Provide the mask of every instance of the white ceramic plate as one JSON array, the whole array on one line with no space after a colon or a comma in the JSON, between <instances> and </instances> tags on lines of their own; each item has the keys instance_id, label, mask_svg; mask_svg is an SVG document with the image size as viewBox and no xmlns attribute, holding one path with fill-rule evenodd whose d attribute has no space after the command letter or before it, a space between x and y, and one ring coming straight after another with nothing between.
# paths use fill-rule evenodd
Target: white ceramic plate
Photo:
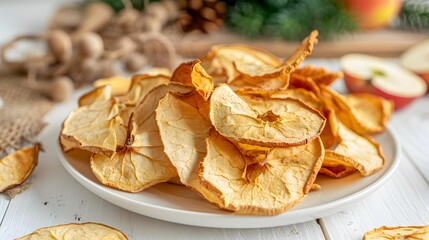
<instances>
[{"instance_id":1,"label":"white ceramic plate","mask_svg":"<svg viewBox=\"0 0 429 240\"><path fill-rule=\"evenodd\" d=\"M386 164L383 169L368 177L363 177L357 173L341 179L334 179L323 176L317 178L316 182L322 186L321 190L312 192L299 204L287 212L274 216L244 216L221 210L211 205L205 201L197 194L185 187L167 183L159 184L139 193L128 193L116 190L102 185L91 172L88 161L89 156L76 153L64 154L59 144L57 148L60 161L69 173L86 188L100 197L118 206L143 215L171 222L197 226L225 228L254 228L271 227L298 223L313 220L339 211L351 204L362 199L382 186L392 175L399 163L400 157L400 147L397 139L388 127L385 132L376 136L376 140L381 144L386 158Z\"/></svg>"}]
</instances>

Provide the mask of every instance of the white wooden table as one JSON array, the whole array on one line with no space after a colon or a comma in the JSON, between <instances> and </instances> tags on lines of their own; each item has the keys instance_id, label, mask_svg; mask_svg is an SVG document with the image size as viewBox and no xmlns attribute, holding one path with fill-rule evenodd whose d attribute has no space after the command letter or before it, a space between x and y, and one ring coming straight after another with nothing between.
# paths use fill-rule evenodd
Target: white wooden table
<instances>
[{"instance_id":1,"label":"white wooden table","mask_svg":"<svg viewBox=\"0 0 429 240\"><path fill-rule=\"evenodd\" d=\"M75 93L72 99L56 106L45 118L47 126L38 137L46 150L40 154L39 164L30 179L32 186L10 201L5 195L0 195L0 240L7 240L22 236L41 227L73 222L100 222L120 229L131 239L297 239L361 239L365 232L383 225L418 225L429 224L429 96L420 99L405 109L395 113L390 123L391 127L400 139L403 152L401 164L394 175L383 187L364 200L330 216L300 224L264 229L222 229L195 227L166 222L139 215L120 208L107 202L88 191L70 176L62 166L56 156L55 148L62 121L72 109L76 107L76 100L85 90L81 90ZM29 7L32 2L25 0L14 1L7 0L0 3L0 44L24 29L40 30L55 5L48 1L44 1ZM319 59L310 62L334 70L338 70L337 60L327 60ZM38 15L30 17L36 22L19 20L18 24L9 19L17 19L26 14ZM345 89L341 81L334 85L340 92ZM18 16L17 9L21 9ZM37 27L31 28L34 23Z\"/></svg>"}]
</instances>

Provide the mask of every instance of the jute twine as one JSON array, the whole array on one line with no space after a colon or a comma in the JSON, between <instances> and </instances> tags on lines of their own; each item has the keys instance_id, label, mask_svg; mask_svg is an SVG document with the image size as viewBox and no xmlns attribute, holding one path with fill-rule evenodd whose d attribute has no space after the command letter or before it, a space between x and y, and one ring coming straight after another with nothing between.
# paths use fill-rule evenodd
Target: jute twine
<instances>
[{"instance_id":1,"label":"jute twine","mask_svg":"<svg viewBox=\"0 0 429 240\"><path fill-rule=\"evenodd\" d=\"M46 112L50 110L53 105L50 101L39 92L29 87L27 83L26 77L5 72L0 70L0 97L3 101L3 105L0 109L0 156L5 153L9 153L11 149L16 149L21 148L24 143L33 140L35 135L37 135L44 127L43 117Z\"/></svg>"}]
</instances>

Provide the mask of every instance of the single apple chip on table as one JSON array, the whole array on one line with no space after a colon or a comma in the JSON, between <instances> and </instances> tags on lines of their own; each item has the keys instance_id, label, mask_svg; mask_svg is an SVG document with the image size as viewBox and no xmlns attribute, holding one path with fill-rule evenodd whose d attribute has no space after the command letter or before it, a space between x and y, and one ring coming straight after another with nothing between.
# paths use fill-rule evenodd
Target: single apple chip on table
<instances>
[{"instance_id":1,"label":"single apple chip on table","mask_svg":"<svg viewBox=\"0 0 429 240\"><path fill-rule=\"evenodd\" d=\"M155 111L159 101L167 92L174 92L178 94L188 94L194 89L181 85L171 83L171 84L159 86L149 93L135 109L130 120L129 133L123 148L116 152L111 156L96 153L92 155L90 162L91 169L100 182L106 185L128 192L138 192L153 185L161 182L165 182L177 175L177 172L164 152L164 148L156 122L155 117Z\"/></svg>"},{"instance_id":2,"label":"single apple chip on table","mask_svg":"<svg viewBox=\"0 0 429 240\"><path fill-rule=\"evenodd\" d=\"M385 240L394 239L423 239L429 239L429 225L424 226L405 226L391 227L383 226L379 228L374 229L364 234L363 240L378 240L387 239Z\"/></svg>"},{"instance_id":3,"label":"single apple chip on table","mask_svg":"<svg viewBox=\"0 0 429 240\"><path fill-rule=\"evenodd\" d=\"M41 228L25 236L15 239L18 240L60 240L75 239L96 240L103 239L126 240L128 239L126 235L120 231L112 227L105 225L97 223L89 223L78 223L80 224L73 223L54 226Z\"/></svg>"},{"instance_id":4,"label":"single apple chip on table","mask_svg":"<svg viewBox=\"0 0 429 240\"><path fill-rule=\"evenodd\" d=\"M179 83L187 86L194 87L199 94L205 99L203 100L208 100L208 99L213 91L214 87L212 77L208 75L204 69L201 65L201 60L195 60L194 61L183 63L178 67L176 69L173 73L171 78L171 82Z\"/></svg>"},{"instance_id":5,"label":"single apple chip on table","mask_svg":"<svg viewBox=\"0 0 429 240\"><path fill-rule=\"evenodd\" d=\"M34 145L35 146L21 148L10 154L0 159L0 192L3 192L14 187L23 183L30 175L32 173L38 162L39 143Z\"/></svg>"},{"instance_id":6,"label":"single apple chip on table","mask_svg":"<svg viewBox=\"0 0 429 240\"><path fill-rule=\"evenodd\" d=\"M270 106L269 99L258 101L259 111L256 110L249 104L233 92L229 86L224 84L215 89L210 100L210 118L213 125L219 133L228 138L235 141L249 144L270 147L283 147L304 144L318 137L323 128L325 123L325 119L319 112L296 100L286 102L282 99L275 99L270 101L279 102L274 106L279 108L273 111ZM285 106L281 106L280 102L285 103Z\"/></svg>"},{"instance_id":7,"label":"single apple chip on table","mask_svg":"<svg viewBox=\"0 0 429 240\"><path fill-rule=\"evenodd\" d=\"M229 210L244 214L267 215L274 215L285 211L291 208L301 201L308 193L312 187L323 160L324 149L320 137L304 145L285 148L273 148L269 153L265 162L261 164L248 159L248 156L243 155L231 142L217 132L213 130L207 140L207 154L200 166L199 174L203 184L222 200L220 207Z\"/></svg>"}]
</instances>

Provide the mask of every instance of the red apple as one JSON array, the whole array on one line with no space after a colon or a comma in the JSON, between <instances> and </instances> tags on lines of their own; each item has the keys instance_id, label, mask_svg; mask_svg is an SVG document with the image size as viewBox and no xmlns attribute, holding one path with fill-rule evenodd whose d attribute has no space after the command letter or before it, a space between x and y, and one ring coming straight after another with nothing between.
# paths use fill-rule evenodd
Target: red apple
<instances>
[{"instance_id":1,"label":"red apple","mask_svg":"<svg viewBox=\"0 0 429 240\"><path fill-rule=\"evenodd\" d=\"M360 54L349 54L344 56L340 60L340 64L344 74L345 83L349 91L353 93L358 92L365 92L381 96L394 101L396 109L400 109L410 103L415 99L426 94L427 86L425 82L422 78L399 66L376 57Z\"/></svg>"},{"instance_id":2,"label":"red apple","mask_svg":"<svg viewBox=\"0 0 429 240\"><path fill-rule=\"evenodd\" d=\"M400 9L402 4L402 0L345 0L346 8L350 11L352 15L356 20L359 26L364 29L372 29L381 28L385 26L392 20L396 17Z\"/></svg>"},{"instance_id":3,"label":"red apple","mask_svg":"<svg viewBox=\"0 0 429 240\"><path fill-rule=\"evenodd\" d=\"M424 79L429 87L429 39L416 45L409 49L401 56L400 61L401 65L405 68L415 73Z\"/></svg>"}]
</instances>

